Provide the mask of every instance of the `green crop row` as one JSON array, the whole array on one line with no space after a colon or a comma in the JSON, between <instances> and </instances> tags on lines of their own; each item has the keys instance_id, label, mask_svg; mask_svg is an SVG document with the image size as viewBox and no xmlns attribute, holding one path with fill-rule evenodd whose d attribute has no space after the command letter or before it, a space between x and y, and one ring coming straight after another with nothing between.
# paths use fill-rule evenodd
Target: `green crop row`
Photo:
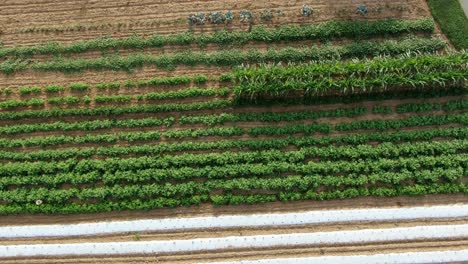
<instances>
[{"instance_id":1,"label":"green crop row","mask_svg":"<svg viewBox=\"0 0 468 264\"><path fill-rule=\"evenodd\" d=\"M75 185L102 182L106 185L112 185L120 183L142 183L147 182L182 181L198 179L230 179L249 176L270 176L281 175L285 173L316 174L324 175L345 173L350 176L361 174L383 174L388 171L416 172L420 172L422 168L435 168L444 170L452 168L461 169L467 165L463 162L467 155L443 155L439 156L401 157L395 160L384 158L372 160L346 161L323 161L319 163L310 162L306 164L283 162L274 162L266 164L239 164L219 166L209 166L196 168L188 167L161 169L145 169L134 171L99 172L95 171L81 174L73 173L67 173L48 175L19 176L5 177L0 177L0 190L10 186L43 186L49 188L56 188L66 183Z\"/></svg>"},{"instance_id":2,"label":"green crop row","mask_svg":"<svg viewBox=\"0 0 468 264\"><path fill-rule=\"evenodd\" d=\"M271 112L257 113L253 112L234 114L224 113L217 115L183 116L178 119L179 124L190 124L201 123L208 125L222 124L225 122L238 122L259 121L264 122L295 121L309 119L315 119L325 117L353 117L360 116L366 113L366 107L357 107L355 108L340 108L335 110L325 111L286 112L280 113ZM83 130L88 131L110 128L129 128L159 126L163 125L170 126L176 122L175 117L170 117L162 119L155 118L115 120L98 120L88 121L66 122L61 121L50 123L34 123L4 126L0 126L0 135L11 135L23 133L57 131Z\"/></svg>"},{"instance_id":3,"label":"green crop row","mask_svg":"<svg viewBox=\"0 0 468 264\"><path fill-rule=\"evenodd\" d=\"M203 88L194 87L190 88L173 91L150 93L135 96L129 95L94 95L94 101L99 104L106 103L128 103L135 99L139 101L144 100L155 100L176 99L180 99L193 97L212 96L220 96L225 97L230 94L231 90L228 88ZM8 109L22 107L32 106L36 107L40 106L44 106L44 101L41 99L32 98L27 100L12 100L0 101L0 108L4 108ZM52 97L48 98L48 103L58 106L63 105L69 105L78 104L81 100L75 96L64 96L62 97ZM88 95L83 98L83 103L90 103L91 99Z\"/></svg>"},{"instance_id":4,"label":"green crop row","mask_svg":"<svg viewBox=\"0 0 468 264\"><path fill-rule=\"evenodd\" d=\"M143 156L135 158L122 159L110 158L104 160L84 159L79 161L75 159L71 159L63 161L35 162L26 162L6 163L0 164L0 176L38 175L43 174L74 172L85 173L93 171L112 172L119 170L134 170L148 168L161 168L210 165L222 165L244 163L268 163L276 161L287 161L293 163L304 162L309 155L320 155L314 152L314 147L306 147L296 151L290 151L286 152L279 150L253 151L245 152L232 152L196 154L185 154L173 156L169 155L159 156ZM390 149L400 148L398 145L389 144L379 148L371 149L365 152L362 149L366 147L352 147L346 146L349 150L338 153L334 150L335 146L330 146L331 150L321 149L322 153L332 153L326 154L328 158L349 156L350 157L375 157L377 153L384 153L378 155L397 155L407 150L395 150L389 154ZM432 146L436 146L446 152L451 152L466 148L467 141L453 141L453 143L442 143L432 142ZM427 151L424 143L418 143L418 151ZM448 144L452 144L450 149L444 146ZM412 149L411 144L407 148ZM428 153L434 153L433 149Z\"/></svg>"},{"instance_id":5,"label":"green crop row","mask_svg":"<svg viewBox=\"0 0 468 264\"><path fill-rule=\"evenodd\" d=\"M304 192L281 192L278 194L264 194L242 195L231 194L221 195L212 195L210 198L214 205L223 205L254 204L277 201L317 200L348 199L352 198L373 196L380 197L413 196L436 194L468 193L467 185L461 183L449 184L436 184L404 186L383 187L369 188L364 187L358 188L348 188L344 190L339 190L319 192L315 190ZM66 212L70 213L83 212L95 212L99 208L118 208L115 210L134 209L149 209L149 205L143 203L138 200L138 203L132 204L124 203L125 207L121 205L114 205L114 207L106 205L101 205L102 207L85 206L81 207L77 205L72 206L68 209L52 206L52 212ZM24 209L19 212L44 212L31 206L26 210ZM20 208L15 207L7 207L8 212L14 212ZM178 201L178 205L173 206L187 205L189 201ZM175 205L177 202L171 200ZM159 204L163 202L158 200ZM147 203L151 205L156 203Z\"/></svg>"},{"instance_id":6,"label":"green crop row","mask_svg":"<svg viewBox=\"0 0 468 264\"><path fill-rule=\"evenodd\" d=\"M282 61L297 62L301 62L313 60L334 59L357 57L366 57L372 55L377 55L386 54L393 55L402 54L410 52L434 52L446 46L446 42L440 39L435 38L431 39L420 39L409 39L398 42L392 40L386 41L367 41L354 43L343 46L337 46L327 45L297 48L271 49L265 52L256 49L252 49L247 52L240 50L233 49L216 51L212 53L187 51L171 54L156 56L141 54L137 54L126 56L110 56L93 59L76 59L56 58L51 61L42 62L34 61L16 61L6 60L0 64L0 71L7 74L17 71L29 69L41 71L49 71L72 72L87 70L108 70L119 71L123 70L128 71L147 65L152 65L161 68L170 70L179 65L193 66L197 65L216 66L233 66L245 63L280 62Z\"/></svg>"},{"instance_id":7,"label":"green crop row","mask_svg":"<svg viewBox=\"0 0 468 264\"><path fill-rule=\"evenodd\" d=\"M406 127L415 126L427 126L442 125L454 123L460 124L466 126L468 123L468 111L467 113L448 115L434 115L416 116L412 116L408 118L403 119L385 120L370 120L356 121L345 123L340 123L335 126L335 130L340 131L369 130L378 130L401 129Z\"/></svg>"},{"instance_id":8,"label":"green crop row","mask_svg":"<svg viewBox=\"0 0 468 264\"><path fill-rule=\"evenodd\" d=\"M181 124L195 124L200 123L211 126L228 122L249 122L253 121L268 122L278 122L285 121L289 122L309 119L341 117L355 117L360 116L366 113L366 107L356 107L354 108L339 108L334 110L322 111L312 111L308 110L299 112L260 112L234 113L226 113L207 115L184 115L178 118L177 122ZM156 118L145 118L141 119L113 120L101 120L70 122L66 122L60 121L52 123L33 123L16 125L0 126L0 135L11 135L23 133L40 132L63 130L67 131L74 130L83 130L88 131L109 128L129 128L159 126L163 125L170 126L176 122L175 118L166 118L161 120ZM451 111L467 109L468 105L466 100L454 100L441 103L416 103L402 104L397 106L397 112L401 113L430 111L437 110Z\"/></svg>"},{"instance_id":9,"label":"green crop row","mask_svg":"<svg viewBox=\"0 0 468 264\"><path fill-rule=\"evenodd\" d=\"M155 126L171 126L175 123L175 118L171 117L161 119L150 117L149 118L137 119L127 119L121 120L111 119L87 121L67 122L59 121L51 123L24 124L5 126L0 126L0 135L13 135L23 133L58 131L69 131L73 130L92 131L101 129L120 128L139 128Z\"/></svg>"},{"instance_id":10,"label":"green crop row","mask_svg":"<svg viewBox=\"0 0 468 264\"><path fill-rule=\"evenodd\" d=\"M74 148L42 150L26 152L20 152L0 151L0 159L5 160L24 161L57 160L62 160L72 158L89 158L94 156L115 157L129 155L157 155L174 152L226 150L243 150L247 149L251 150L282 149L289 146L303 147L312 146L324 146L334 144L341 144L354 145L365 144L370 141L377 142L390 142L430 140L436 138L444 138L465 139L468 135L468 128L446 128L444 129L435 129L411 131L402 131L389 133L375 132L363 134L353 134L342 136L300 137L289 137L278 139L227 140L223 140L206 142L193 142L189 141L172 143L160 143L156 145L107 146L82 148Z\"/></svg>"},{"instance_id":11,"label":"green crop row","mask_svg":"<svg viewBox=\"0 0 468 264\"><path fill-rule=\"evenodd\" d=\"M443 110L444 111L449 111L464 110L468 109L468 100L460 99L462 100L455 100L442 103L411 103L401 104L396 107L396 112L400 113L417 112L437 111Z\"/></svg>"},{"instance_id":12,"label":"green crop row","mask_svg":"<svg viewBox=\"0 0 468 264\"><path fill-rule=\"evenodd\" d=\"M363 76L374 76L383 73L413 74L421 71L421 69L432 71L440 70L445 71L457 69L465 69L467 58L467 52L461 52L459 53L450 53L446 55L429 55L425 54L413 55L404 55L396 57L382 57L367 59L348 61L333 60L331 61L320 61L302 64L290 64L285 67L280 65L268 64L252 67L239 67L233 72L228 74L231 78L235 78L238 83L246 82L253 78L258 78L257 82L268 83L284 83L290 80L302 81L314 77L332 76L341 77L345 77L350 75L362 77Z\"/></svg>"},{"instance_id":13,"label":"green crop row","mask_svg":"<svg viewBox=\"0 0 468 264\"><path fill-rule=\"evenodd\" d=\"M22 107L29 107L29 106L33 107L37 107L44 106L44 100L36 98L31 98L33 99L25 100L11 100L1 101L0 104L0 108L7 109L12 109Z\"/></svg>"},{"instance_id":14,"label":"green crop row","mask_svg":"<svg viewBox=\"0 0 468 264\"><path fill-rule=\"evenodd\" d=\"M52 97L48 98L48 102L49 104L60 105L70 105L77 104L81 101L80 100L78 97L74 96L66 96L62 97Z\"/></svg>"},{"instance_id":15,"label":"green crop row","mask_svg":"<svg viewBox=\"0 0 468 264\"><path fill-rule=\"evenodd\" d=\"M203 88L194 87L190 88L181 90L164 92L156 93L150 93L136 96L137 100L157 100L174 99L178 99L194 97L209 96L219 96L223 97L228 96L232 89L226 88Z\"/></svg>"},{"instance_id":16,"label":"green crop row","mask_svg":"<svg viewBox=\"0 0 468 264\"><path fill-rule=\"evenodd\" d=\"M189 197L195 195L209 195L214 192L230 193L234 191L254 192L259 189L267 191L307 191L325 187L329 190L335 190L339 188L367 186L373 186L383 183L390 186L408 185L408 180L417 184L456 183L464 176L464 170L460 168L442 170L438 169L409 173L387 173L368 175L337 176L333 175L313 175L280 177L266 179L253 177L247 178L216 180L208 180L204 182L191 181L182 183L148 184L130 185L132 184L97 187L61 189L36 188L32 189L21 188L5 191L0 191L0 200L10 204L34 203L37 199L49 204L68 204L70 199L76 199L83 201L94 199L105 201L111 198L115 200L155 197L175 198L182 197Z\"/></svg>"},{"instance_id":17,"label":"green crop row","mask_svg":"<svg viewBox=\"0 0 468 264\"><path fill-rule=\"evenodd\" d=\"M188 103L172 103L153 105L144 105L120 107L115 107L111 106L88 109L83 109L79 108L75 109L63 109L41 110L32 111L10 112L0 112L0 120L16 120L26 118L51 118L73 116L78 116L82 117L87 116L116 116L125 114L144 113L157 113L183 111L191 111L213 109L220 109L227 108L232 106L232 101L216 99L211 101Z\"/></svg>"},{"instance_id":18,"label":"green crop row","mask_svg":"<svg viewBox=\"0 0 468 264\"><path fill-rule=\"evenodd\" d=\"M463 114L443 115L413 116L401 119L381 120L368 120L349 122L340 122L333 127L330 123L292 124L281 126L259 126L246 129L237 126L223 127L214 127L195 129L170 129L160 133L159 131L139 132L126 132L110 134L89 134L82 136L68 136L62 135L58 136L38 137L23 138L19 139L0 138L0 148L8 148L38 146L46 146L68 144L95 143L114 143L120 140L131 141L159 140L160 137L171 139L196 138L214 136L226 137L239 136L246 134L254 137L262 135L271 136L291 135L298 134L310 135L316 133L328 134L334 131L368 130L372 129L377 130L381 130L398 129L415 126L441 125L455 123L466 125L468 124L468 112Z\"/></svg>"},{"instance_id":19,"label":"green crop row","mask_svg":"<svg viewBox=\"0 0 468 264\"><path fill-rule=\"evenodd\" d=\"M444 56L421 56L397 58L386 58L370 60L341 62L324 62L316 64L294 65L290 66L272 65L262 66L255 68L242 68L234 71L237 85L234 89L236 96L240 98L273 97L279 97L290 94L303 94L307 96L314 96L335 93L341 94L360 93L368 93L374 90L383 90L404 87L418 88L428 86L439 86L462 85L468 78L468 55L465 51L459 54ZM336 71L336 76L333 76L333 71ZM350 74L354 78L347 78ZM336 69L329 72L331 68Z\"/></svg>"},{"instance_id":20,"label":"green crop row","mask_svg":"<svg viewBox=\"0 0 468 264\"><path fill-rule=\"evenodd\" d=\"M113 106L99 107L92 109L61 109L43 110L0 113L0 120L16 120L26 118L30 119L41 118L72 117L113 116L142 113L157 113L177 111L191 111L212 109L225 109L237 105L238 102L234 103L229 100L221 100L217 99L204 102L197 102L185 104L171 103L173 104L150 105L128 106L123 107ZM437 88L425 87L424 89L409 91L393 91L381 92L373 94L352 94L345 97L332 96L317 98L310 98L307 100L301 100L295 97L294 102L286 102L286 104L310 104L353 103L371 100L376 101L401 98L401 99L410 98L429 98L454 95L463 96L468 92L466 88L459 87ZM279 101L268 102L256 102L269 106L273 105L284 104L285 102ZM29 119L28 124L34 121Z\"/></svg>"},{"instance_id":21,"label":"green crop row","mask_svg":"<svg viewBox=\"0 0 468 264\"><path fill-rule=\"evenodd\" d=\"M205 115L199 115L195 116L191 115L186 116L182 116L178 119L180 124L192 124L201 123L207 125L223 124L227 122L249 122L253 121L268 122L274 122L287 121L289 122L310 119L315 119L329 117L357 117L365 114L367 110L365 107L359 106L361 107L349 108L339 108L335 110L319 110L313 111L307 110L299 112L258 112L236 113L228 113Z\"/></svg>"},{"instance_id":22,"label":"green crop row","mask_svg":"<svg viewBox=\"0 0 468 264\"><path fill-rule=\"evenodd\" d=\"M140 49L148 47L161 47L167 45L189 45L195 43L201 46L204 46L209 43L214 43L219 45L234 44L245 44L250 41L269 42L288 41L311 40L316 39L327 40L346 37L356 39L360 39L373 36L386 35L394 35L410 33L431 33L435 28L433 19L421 19L419 20L381 20L373 22L365 21L332 21L314 25L292 26L288 25L270 29L265 28L262 26L254 26L250 32L231 32L224 30L209 34L193 34L193 32L187 32L171 35L163 35L155 34L145 39L138 36L133 36L122 39L116 39L107 37L77 42L67 45L51 42L41 45L26 47L0 48L0 58L8 55L25 56L40 54L79 53L91 50L102 50L123 48Z\"/></svg>"},{"instance_id":23,"label":"green crop row","mask_svg":"<svg viewBox=\"0 0 468 264\"><path fill-rule=\"evenodd\" d=\"M408 186L345 188L345 190L338 190L317 192L316 190L312 190L305 192L280 192L276 194L260 194L242 195L234 194L212 195L195 195L185 198L167 198L161 197L153 198L120 200L115 202L110 201L95 203L69 203L65 205L58 205L43 204L39 206L30 203L18 205L0 205L0 214L6 215L26 213L67 214L102 212L129 210L146 210L158 208L163 208L196 205L206 202L210 202L215 205L232 204L253 204L277 201L312 200L322 200L341 199L372 196L383 197L428 195L431 194L468 193L468 189L466 185L462 183L449 183L441 184L440 183L423 185L419 184Z\"/></svg>"}]
</instances>

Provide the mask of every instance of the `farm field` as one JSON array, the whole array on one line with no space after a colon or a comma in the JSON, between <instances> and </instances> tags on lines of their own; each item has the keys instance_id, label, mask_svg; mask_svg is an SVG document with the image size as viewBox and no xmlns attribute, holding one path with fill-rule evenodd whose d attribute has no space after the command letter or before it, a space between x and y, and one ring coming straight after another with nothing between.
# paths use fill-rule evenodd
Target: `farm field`
<instances>
[{"instance_id":1,"label":"farm field","mask_svg":"<svg viewBox=\"0 0 468 264\"><path fill-rule=\"evenodd\" d=\"M457 215L414 214L413 218L388 218L341 220L335 214L322 223L271 224L252 227L245 223L234 226L201 226L107 232L99 229L85 235L0 235L0 263L140 263L188 263L250 260L254 263L280 258L341 256L345 258L360 254L372 264L371 255L408 254L424 263L418 252L428 252L443 262L468 260L468 215L467 204L468 136L468 54L462 37L449 29L456 22L441 20L434 1L414 0L388 1L276 1L252 3L231 0L221 2L171 1L26 1L8 0L0 4L0 61L0 228L36 228L56 224L65 230L76 224L240 215L256 220L262 214L342 211L404 208L410 211L439 206L457 208ZM238 244L242 239L253 242L251 251Z\"/></svg>"}]
</instances>

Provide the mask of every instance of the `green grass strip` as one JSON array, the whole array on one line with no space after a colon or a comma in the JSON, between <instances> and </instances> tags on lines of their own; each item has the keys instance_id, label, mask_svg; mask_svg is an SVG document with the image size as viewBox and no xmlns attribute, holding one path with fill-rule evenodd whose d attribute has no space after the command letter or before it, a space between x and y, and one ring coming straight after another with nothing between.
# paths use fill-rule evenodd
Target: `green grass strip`
<instances>
[{"instance_id":1,"label":"green grass strip","mask_svg":"<svg viewBox=\"0 0 468 264\"><path fill-rule=\"evenodd\" d=\"M428 0L429 5L433 16L440 26L442 30L447 36L450 40L453 45L458 49L468 49L468 19L465 14L460 4L459 0Z\"/></svg>"}]
</instances>

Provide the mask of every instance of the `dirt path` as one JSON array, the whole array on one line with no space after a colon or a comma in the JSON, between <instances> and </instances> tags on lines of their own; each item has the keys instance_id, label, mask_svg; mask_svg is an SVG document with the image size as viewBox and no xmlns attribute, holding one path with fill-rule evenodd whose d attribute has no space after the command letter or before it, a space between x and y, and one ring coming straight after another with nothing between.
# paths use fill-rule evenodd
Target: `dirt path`
<instances>
[{"instance_id":1,"label":"dirt path","mask_svg":"<svg viewBox=\"0 0 468 264\"><path fill-rule=\"evenodd\" d=\"M315 14L309 18L300 17L302 2L288 1L250 2L238 0L216 1L212 0L200 2L186 0L175 3L168 1L160 1L156 3L150 0L134 1L119 1L115 0L93 1L88 0L78 2L70 0L65 1L57 0L7 0L2 3L0 11L3 35L2 39L4 46L25 45L32 45L49 41L58 41L66 43L104 36L125 37L133 34L150 35L156 33L182 32L189 29L185 18L191 13L233 10L237 17L229 28L247 30L249 25L239 23L238 13L244 9L252 11L258 18L260 12L265 9L276 11L281 10L282 15L276 15L271 23L266 23L257 18L256 23L264 23L272 26L288 23L314 23L333 19L348 20L363 19L364 17L355 13L356 3L345 0L334 1L322 0L308 3L315 10ZM430 16L428 8L423 0L372 0L366 2L370 11L365 18L371 20L386 18L418 18ZM205 26L195 26L194 31L199 32L208 32L225 27L206 24Z\"/></svg>"},{"instance_id":2,"label":"dirt path","mask_svg":"<svg viewBox=\"0 0 468 264\"><path fill-rule=\"evenodd\" d=\"M468 203L468 196L461 194L455 195L430 195L415 197L402 196L400 197L386 198L370 197L339 200L315 201L298 201L285 203L279 202L275 202L253 205L221 206L214 206L210 204L204 204L197 206L159 209L143 211L129 211L105 213L64 215L46 215L42 214L26 215L9 215L0 217L0 225L20 225L73 223L118 220L128 220L158 218L175 217L210 216L239 214L293 212L316 210L347 209L358 208L416 206L454 204Z\"/></svg>"}]
</instances>

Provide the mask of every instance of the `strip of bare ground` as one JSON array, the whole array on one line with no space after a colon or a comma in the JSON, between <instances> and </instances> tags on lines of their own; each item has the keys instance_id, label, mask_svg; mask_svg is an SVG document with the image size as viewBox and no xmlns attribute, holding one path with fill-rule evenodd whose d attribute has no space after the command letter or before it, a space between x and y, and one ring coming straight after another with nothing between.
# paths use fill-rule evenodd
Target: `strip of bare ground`
<instances>
[{"instance_id":1,"label":"strip of bare ground","mask_svg":"<svg viewBox=\"0 0 468 264\"><path fill-rule=\"evenodd\" d=\"M229 215L260 213L298 212L302 211L319 210L365 208L380 207L378 208L395 207L425 206L434 205L461 204L468 203L468 196L461 194L451 194L449 195L429 195L414 197L404 196L388 198L368 197L338 200L317 201L313 200L288 202L287 203L277 202L272 202L261 204L252 205L220 206L214 206L210 204L204 204L197 206L158 209L150 210L139 210L105 213L60 215L29 214L17 215L0 216L0 225L21 225L44 224L66 224L86 222L95 222L104 220L131 220L156 218L179 217L204 216Z\"/></svg>"},{"instance_id":2,"label":"strip of bare ground","mask_svg":"<svg viewBox=\"0 0 468 264\"><path fill-rule=\"evenodd\" d=\"M73 1L25 1L11 0L3 3L1 24L5 25L2 39L5 46L22 45L32 45L47 41L56 41L71 42L77 40L83 40L102 36L125 37L133 34L150 35L154 33L170 33L186 31L188 27L185 21L187 16L191 13L197 12L224 11L231 10L238 14L243 8L257 13L265 9L283 10L283 15L275 16L272 23L266 23L272 26L287 23L306 23L326 21L334 19L344 20L361 19L363 17L355 13L356 5L347 1L332 2L323 0L309 4L316 12L311 18L304 18L300 16L300 10L302 3L297 2L271 1L267 3L248 2L237 0L203 2L203 6L194 1L184 1L175 3L166 1L155 3L148 0L124 3L111 0L78 4ZM369 12L365 19L373 20L392 17L410 19L430 16L429 10L424 0L396 1L378 1L374 0L366 3L371 10L382 7L380 12ZM18 34L22 30L30 28L65 27L69 24L86 26L96 24L121 23L127 27L120 27L102 28L77 32L42 33L38 29L38 33ZM224 27L206 25L202 27L194 27L195 31L200 32L212 31ZM249 25L242 24L236 19L230 28L240 28L245 31ZM158 25L151 26L145 25L145 21L157 21ZM260 21L256 23L264 23Z\"/></svg>"}]
</instances>

